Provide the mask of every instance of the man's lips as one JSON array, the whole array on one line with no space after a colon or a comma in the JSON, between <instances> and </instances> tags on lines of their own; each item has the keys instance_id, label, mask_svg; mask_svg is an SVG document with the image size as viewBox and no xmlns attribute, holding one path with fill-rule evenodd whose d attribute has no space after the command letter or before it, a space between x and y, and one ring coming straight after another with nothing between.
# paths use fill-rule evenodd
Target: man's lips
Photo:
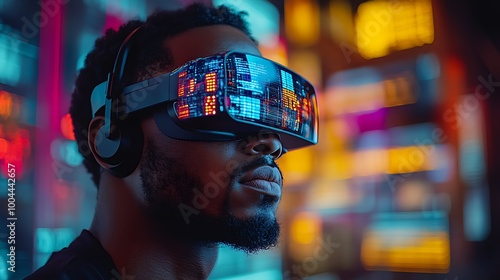
<instances>
[{"instance_id":1,"label":"man's lips","mask_svg":"<svg viewBox=\"0 0 500 280\"><path fill-rule=\"evenodd\" d=\"M281 175L278 169L268 166L262 166L248 172L244 174L239 183L258 191L269 195L274 196L281 197L281 188L282 184L281 179Z\"/></svg>"}]
</instances>

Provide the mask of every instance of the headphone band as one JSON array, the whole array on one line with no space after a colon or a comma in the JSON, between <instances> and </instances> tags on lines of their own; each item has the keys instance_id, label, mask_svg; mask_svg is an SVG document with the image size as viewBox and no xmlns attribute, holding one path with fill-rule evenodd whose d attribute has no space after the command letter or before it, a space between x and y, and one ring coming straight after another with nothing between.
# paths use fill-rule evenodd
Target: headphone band
<instances>
[{"instance_id":1,"label":"headphone band","mask_svg":"<svg viewBox=\"0 0 500 280\"><path fill-rule=\"evenodd\" d=\"M133 40L132 39L134 35L143 27L141 25L135 29L125 38L120 47L116 57L112 72L108 73L107 88L105 106L105 120L104 127L105 135L107 138L111 137L111 124L114 119L112 113L117 111L111 107L117 104L114 101L119 97L118 92L120 95L123 88L122 81L127 60Z\"/></svg>"}]
</instances>

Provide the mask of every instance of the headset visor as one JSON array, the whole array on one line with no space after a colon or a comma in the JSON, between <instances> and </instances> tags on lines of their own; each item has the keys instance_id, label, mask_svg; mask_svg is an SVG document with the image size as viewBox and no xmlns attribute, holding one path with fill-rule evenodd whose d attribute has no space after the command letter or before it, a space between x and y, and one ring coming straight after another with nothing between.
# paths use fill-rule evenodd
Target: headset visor
<instances>
[{"instance_id":1,"label":"headset visor","mask_svg":"<svg viewBox=\"0 0 500 280\"><path fill-rule=\"evenodd\" d=\"M155 105L167 102L171 104L157 122L164 133L173 138L202 141L229 140L255 133L270 132L278 134L284 147L290 149L316 144L318 140L318 115L315 88L302 77L287 68L265 58L243 53L231 52L191 61L172 72L124 88L122 100L124 105L119 115L125 115ZM92 96L93 110L94 115L104 104L105 93L97 94L105 85L100 84L96 88ZM177 128L165 127L174 124Z\"/></svg>"}]
</instances>

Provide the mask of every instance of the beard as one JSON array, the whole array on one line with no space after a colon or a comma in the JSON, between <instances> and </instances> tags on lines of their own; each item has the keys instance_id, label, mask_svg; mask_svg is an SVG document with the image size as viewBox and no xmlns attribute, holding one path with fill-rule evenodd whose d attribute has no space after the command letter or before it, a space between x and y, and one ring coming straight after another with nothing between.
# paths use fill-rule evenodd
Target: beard
<instances>
[{"instance_id":1,"label":"beard","mask_svg":"<svg viewBox=\"0 0 500 280\"><path fill-rule=\"evenodd\" d=\"M180 162L165 155L150 139L146 145L145 157L141 170L141 177L148 215L152 218L155 228L162 234L181 239L187 239L208 245L223 244L250 253L276 246L280 233L280 226L274 214L270 216L266 211L260 211L250 218L240 219L234 215L230 201L231 184L238 175L259 166L265 165L278 166L271 160L261 158L234 170L229 176L228 185L220 188L225 191L222 205L217 214L210 214L193 206L194 189L203 193L203 184L200 178L193 176ZM277 198L265 195L260 201L259 209L265 209L270 207L275 203Z\"/></svg>"}]
</instances>

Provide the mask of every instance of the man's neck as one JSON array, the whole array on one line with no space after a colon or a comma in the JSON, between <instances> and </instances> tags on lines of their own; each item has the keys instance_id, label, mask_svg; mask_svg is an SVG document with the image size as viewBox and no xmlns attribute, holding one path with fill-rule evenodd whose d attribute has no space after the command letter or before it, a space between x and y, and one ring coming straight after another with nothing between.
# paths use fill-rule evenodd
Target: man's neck
<instances>
[{"instance_id":1,"label":"man's neck","mask_svg":"<svg viewBox=\"0 0 500 280\"><path fill-rule=\"evenodd\" d=\"M104 248L111 256L119 273L124 277L129 276L137 280L146 279L206 279L212 270L217 258L218 250L217 245L209 245L191 240L180 240L165 233L156 231L145 211L141 207L137 196L119 179L102 177L100 192L97 203L95 215L90 230L101 243Z\"/></svg>"}]
</instances>

